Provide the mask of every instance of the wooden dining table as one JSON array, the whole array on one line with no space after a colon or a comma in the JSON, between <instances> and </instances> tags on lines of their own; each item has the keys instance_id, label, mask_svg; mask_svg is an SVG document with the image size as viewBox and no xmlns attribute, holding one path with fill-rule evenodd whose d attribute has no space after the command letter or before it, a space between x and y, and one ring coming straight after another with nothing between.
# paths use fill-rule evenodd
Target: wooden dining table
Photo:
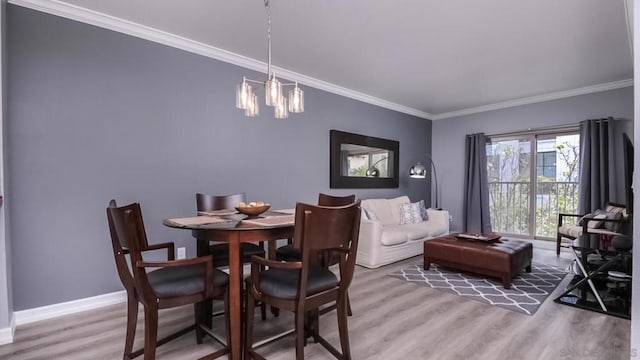
<instances>
[{"instance_id":1,"label":"wooden dining table","mask_svg":"<svg viewBox=\"0 0 640 360\"><path fill-rule=\"evenodd\" d=\"M243 345L242 340L242 319L243 303L242 299L243 277L243 264L241 263L240 244L244 242L256 242L263 241L273 243L279 239L288 239L293 237L294 231L293 221L284 222L285 217L292 219L292 215L273 211L269 211L256 217L250 217L240 214L222 215L211 217L224 222L206 223L181 224L176 221L179 219L163 219L163 224L171 228L187 229L192 231L192 236L197 240L197 256L209 256L210 242L225 242L229 244L229 296L230 326L229 351L230 359L238 360L242 358ZM212 311L211 307L207 305L204 316L210 319ZM253 223L254 220L269 222L273 218L272 224L261 224Z\"/></svg>"}]
</instances>

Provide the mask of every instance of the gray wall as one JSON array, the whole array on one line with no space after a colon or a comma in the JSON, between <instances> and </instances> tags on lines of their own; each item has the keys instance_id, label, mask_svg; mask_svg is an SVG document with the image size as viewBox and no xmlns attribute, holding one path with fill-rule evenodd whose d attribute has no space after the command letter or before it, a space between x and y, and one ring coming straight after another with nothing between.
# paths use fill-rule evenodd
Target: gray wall
<instances>
[{"instance_id":1,"label":"gray wall","mask_svg":"<svg viewBox=\"0 0 640 360\"><path fill-rule=\"evenodd\" d=\"M453 218L451 230L462 230L464 177L464 162L465 134L477 133L494 134L537 128L578 123L582 120L612 116L619 120L618 129L625 132L633 139L633 87L625 88L555 100L441 120L433 121L433 157L439 171L442 197L441 206L449 210ZM622 148L619 146L617 158L621 160L618 169L620 182L615 200L625 203L623 183L624 175Z\"/></svg>"},{"instance_id":2,"label":"gray wall","mask_svg":"<svg viewBox=\"0 0 640 360\"><path fill-rule=\"evenodd\" d=\"M286 119L275 119L264 105L259 118L247 118L234 107L235 85L246 75L259 80L263 75L228 64L147 41L11 5L8 10L9 84L8 150L11 209L13 294L15 311L121 290L111 253L105 210L108 201L113 197L121 204L137 201L142 204L150 242L176 241L176 246L186 246L189 257L195 254L194 242L189 232L163 227L160 220L173 216L188 216L194 213L196 192L224 194L246 191L250 199L269 201L276 208L293 207L296 201L315 202L319 191L339 194L356 193L360 198L408 195L415 200L428 197L427 183L400 177L400 188L372 190L333 190L329 188L329 129L337 129L400 141L400 175L407 173L411 162L430 150L431 121L380 108L305 86L306 112Z\"/></svg>"},{"instance_id":3,"label":"gray wall","mask_svg":"<svg viewBox=\"0 0 640 360\"><path fill-rule=\"evenodd\" d=\"M11 280L11 259L9 255L11 250L6 223L8 212L5 204L0 204L0 330L9 327L11 320L13 310ZM6 152L6 134L2 129L6 120L7 90L7 71L6 26L6 15L7 5L6 0L0 0L0 102L0 139L3 139L0 152L0 158L4 158L2 154ZM4 169L0 169L0 194L6 194L6 182ZM0 166L4 166L4 162L0 160Z\"/></svg>"}]
</instances>

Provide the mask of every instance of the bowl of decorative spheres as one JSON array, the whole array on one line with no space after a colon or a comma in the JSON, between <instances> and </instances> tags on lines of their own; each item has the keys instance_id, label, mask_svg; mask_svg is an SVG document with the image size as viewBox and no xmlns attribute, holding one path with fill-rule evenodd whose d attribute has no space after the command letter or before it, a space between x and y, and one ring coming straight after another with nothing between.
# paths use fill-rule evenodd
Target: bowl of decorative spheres
<instances>
[{"instance_id":1,"label":"bowl of decorative spheres","mask_svg":"<svg viewBox=\"0 0 640 360\"><path fill-rule=\"evenodd\" d=\"M238 204L235 208L239 213L250 216L256 216L261 214L267 211L271 207L269 204L258 202L260 203L256 203L252 202L247 204L243 203Z\"/></svg>"}]
</instances>

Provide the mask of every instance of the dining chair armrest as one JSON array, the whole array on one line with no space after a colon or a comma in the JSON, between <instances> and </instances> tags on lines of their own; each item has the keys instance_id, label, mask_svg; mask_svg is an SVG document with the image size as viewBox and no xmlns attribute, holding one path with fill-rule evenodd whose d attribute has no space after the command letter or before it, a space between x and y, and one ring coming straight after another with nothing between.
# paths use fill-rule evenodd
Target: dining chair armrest
<instances>
[{"instance_id":1,"label":"dining chair armrest","mask_svg":"<svg viewBox=\"0 0 640 360\"><path fill-rule=\"evenodd\" d=\"M294 262L278 261L266 259L255 255L251 257L252 266L255 262L256 265L261 266L259 265L265 266L284 269L298 269L302 267L302 263L298 261L299 262Z\"/></svg>"},{"instance_id":2,"label":"dining chair armrest","mask_svg":"<svg viewBox=\"0 0 640 360\"><path fill-rule=\"evenodd\" d=\"M583 217L587 215L585 214L573 214L563 213L559 213L558 216L558 227L562 226L563 224L563 217Z\"/></svg>"},{"instance_id":3,"label":"dining chair armrest","mask_svg":"<svg viewBox=\"0 0 640 360\"><path fill-rule=\"evenodd\" d=\"M212 258L209 256L203 256L194 258L186 259L174 260L164 261L148 261L140 260L136 262L136 267L140 268L153 267L174 267L187 266L204 263L208 263L212 265Z\"/></svg>"},{"instance_id":4,"label":"dining chair armrest","mask_svg":"<svg viewBox=\"0 0 640 360\"><path fill-rule=\"evenodd\" d=\"M557 215L564 217L582 217L588 214L572 214L564 213L560 213Z\"/></svg>"},{"instance_id":5,"label":"dining chair armrest","mask_svg":"<svg viewBox=\"0 0 640 360\"><path fill-rule=\"evenodd\" d=\"M165 243L153 244L142 250L142 251L146 251L155 250L166 248L167 250L167 259L170 260L175 260L175 246L173 242L167 242Z\"/></svg>"}]
</instances>

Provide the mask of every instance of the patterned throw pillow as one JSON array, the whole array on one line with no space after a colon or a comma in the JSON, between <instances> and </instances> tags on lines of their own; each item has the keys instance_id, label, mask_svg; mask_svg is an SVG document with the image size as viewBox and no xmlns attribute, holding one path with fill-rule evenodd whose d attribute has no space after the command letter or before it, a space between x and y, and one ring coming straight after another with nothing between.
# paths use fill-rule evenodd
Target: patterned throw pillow
<instances>
[{"instance_id":1,"label":"patterned throw pillow","mask_svg":"<svg viewBox=\"0 0 640 360\"><path fill-rule=\"evenodd\" d=\"M428 215L424 202L424 200L421 200L417 203L419 204L421 216L423 221L427 221L429 218L428 219Z\"/></svg>"},{"instance_id":2,"label":"patterned throw pillow","mask_svg":"<svg viewBox=\"0 0 640 360\"><path fill-rule=\"evenodd\" d=\"M400 224L418 223L423 221L419 203L411 203L407 204L400 204Z\"/></svg>"}]
</instances>

